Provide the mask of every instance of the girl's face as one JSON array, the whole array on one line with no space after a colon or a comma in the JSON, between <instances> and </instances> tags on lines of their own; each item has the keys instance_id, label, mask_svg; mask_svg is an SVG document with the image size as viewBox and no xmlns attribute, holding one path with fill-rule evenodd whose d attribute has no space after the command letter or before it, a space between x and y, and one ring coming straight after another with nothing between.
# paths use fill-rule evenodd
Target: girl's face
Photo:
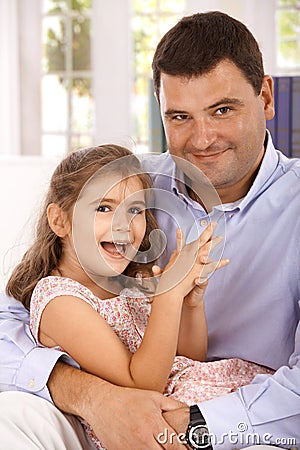
<instances>
[{"instance_id":1,"label":"girl's face","mask_svg":"<svg viewBox=\"0 0 300 450\"><path fill-rule=\"evenodd\" d=\"M74 207L72 233L74 247L80 264L90 276L113 276L121 274L135 256L140 246L146 232L145 199L145 193L140 179L134 175L122 180L119 174L101 176L89 182L80 195Z\"/></svg>"}]
</instances>

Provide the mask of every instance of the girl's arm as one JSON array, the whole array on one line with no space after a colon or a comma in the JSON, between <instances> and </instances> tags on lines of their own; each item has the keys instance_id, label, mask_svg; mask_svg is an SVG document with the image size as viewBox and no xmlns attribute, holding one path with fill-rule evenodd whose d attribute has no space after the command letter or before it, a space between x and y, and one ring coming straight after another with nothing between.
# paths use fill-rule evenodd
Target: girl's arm
<instances>
[{"instance_id":1,"label":"girl's arm","mask_svg":"<svg viewBox=\"0 0 300 450\"><path fill-rule=\"evenodd\" d=\"M171 292L167 295L158 296L154 298L148 325L140 347L134 354L130 353L113 330L97 311L82 299L71 296L62 296L56 297L47 304L42 314L39 331L39 340L43 345L51 347L58 346L64 349L86 371L113 383L122 386L162 391L166 383L176 352L183 297L176 296Z\"/></svg>"},{"instance_id":2,"label":"girl's arm","mask_svg":"<svg viewBox=\"0 0 300 450\"><path fill-rule=\"evenodd\" d=\"M182 309L181 320L179 332L177 352L178 355L183 355L189 358L200 361L205 361L206 357L208 340L208 336L206 318L203 297L208 282L207 281L203 283L195 285L194 289L185 298Z\"/></svg>"},{"instance_id":3,"label":"girl's arm","mask_svg":"<svg viewBox=\"0 0 300 450\"><path fill-rule=\"evenodd\" d=\"M177 355L182 355L195 360L204 361L206 360L207 345L208 337L206 319L203 298L208 282L207 279L203 280L198 278L195 282L195 286L185 298L183 304L181 314L181 318L178 337ZM176 235L176 249L173 253L170 259L170 263L173 264L185 243L184 237L181 229L178 229ZM159 266L153 266L153 273L157 276L161 275L163 272ZM204 254L201 261L205 264L207 260Z\"/></svg>"},{"instance_id":4,"label":"girl's arm","mask_svg":"<svg viewBox=\"0 0 300 450\"><path fill-rule=\"evenodd\" d=\"M208 340L208 336L204 302L203 298L208 284L208 280L207 275L220 268L225 266L229 263L229 259L223 259L217 262L213 262L207 259L202 271L201 277L196 279L194 288L185 298L183 303L178 342L177 354L185 356L195 360L204 361L206 360L206 356Z\"/></svg>"},{"instance_id":5,"label":"girl's arm","mask_svg":"<svg viewBox=\"0 0 300 450\"><path fill-rule=\"evenodd\" d=\"M203 298L208 284L208 275L214 271L228 264L230 260L226 259L215 262L211 261L208 257L208 253L220 242L220 237L207 241L206 245L202 249L200 260L203 265L202 271L194 281L194 286L184 300L182 308L180 325L178 339L177 354L185 356L195 360L205 361L207 352L208 336L204 302ZM177 231L177 243L176 248L171 257L169 264L173 264L180 252L180 251L185 244L183 234L179 228ZM154 266L153 269L155 276L160 276L163 272L159 266ZM205 244L205 235L210 229L209 227L200 237ZM216 224L212 223L211 230L214 230ZM205 250L207 247L207 253Z\"/></svg>"},{"instance_id":6,"label":"girl's arm","mask_svg":"<svg viewBox=\"0 0 300 450\"><path fill-rule=\"evenodd\" d=\"M216 262L212 261L208 258L209 252L221 241L222 237L212 239L212 235L216 227L216 223L212 223L200 236L200 247L199 256L202 267L194 281L194 285L184 299L182 308L180 326L178 336L177 354L185 356L195 360L204 361L206 360L208 337L204 303L203 298L208 282L208 275L214 271L228 264L230 260L224 259ZM173 265L185 244L184 238L181 230L178 228L176 238L176 249L171 256L169 264ZM163 273L159 266L154 266L153 271L157 277ZM181 271L183 272L186 265L181 265Z\"/></svg>"}]
</instances>

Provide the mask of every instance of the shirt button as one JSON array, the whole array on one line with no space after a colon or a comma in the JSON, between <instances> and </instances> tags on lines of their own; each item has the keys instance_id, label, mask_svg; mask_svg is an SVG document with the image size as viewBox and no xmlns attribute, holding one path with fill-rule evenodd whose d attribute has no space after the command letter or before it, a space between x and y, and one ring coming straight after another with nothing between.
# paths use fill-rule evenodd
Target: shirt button
<instances>
[{"instance_id":1,"label":"shirt button","mask_svg":"<svg viewBox=\"0 0 300 450\"><path fill-rule=\"evenodd\" d=\"M35 384L35 380L33 379L31 379L28 384L30 388L34 388Z\"/></svg>"},{"instance_id":2,"label":"shirt button","mask_svg":"<svg viewBox=\"0 0 300 450\"><path fill-rule=\"evenodd\" d=\"M200 222L201 227L206 227L208 223L206 219L202 219Z\"/></svg>"}]
</instances>

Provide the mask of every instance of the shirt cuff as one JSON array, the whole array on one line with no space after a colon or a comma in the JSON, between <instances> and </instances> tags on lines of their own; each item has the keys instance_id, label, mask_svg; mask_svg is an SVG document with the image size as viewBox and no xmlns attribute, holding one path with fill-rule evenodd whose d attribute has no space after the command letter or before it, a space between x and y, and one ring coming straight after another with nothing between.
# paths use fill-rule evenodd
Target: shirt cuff
<instances>
[{"instance_id":1,"label":"shirt cuff","mask_svg":"<svg viewBox=\"0 0 300 450\"><path fill-rule=\"evenodd\" d=\"M245 441L246 435L252 435L254 432L245 408L237 392L229 394L200 403L197 404L206 421L212 445L215 450L231 450L234 448L240 448L245 446Z\"/></svg>"},{"instance_id":2,"label":"shirt cuff","mask_svg":"<svg viewBox=\"0 0 300 450\"><path fill-rule=\"evenodd\" d=\"M34 347L24 358L16 376L15 385L17 390L23 391L37 395L51 402L53 402L49 391L47 387L47 383L50 375L57 361L61 358L63 362L78 368L79 366L69 355L57 349L38 347Z\"/></svg>"}]
</instances>

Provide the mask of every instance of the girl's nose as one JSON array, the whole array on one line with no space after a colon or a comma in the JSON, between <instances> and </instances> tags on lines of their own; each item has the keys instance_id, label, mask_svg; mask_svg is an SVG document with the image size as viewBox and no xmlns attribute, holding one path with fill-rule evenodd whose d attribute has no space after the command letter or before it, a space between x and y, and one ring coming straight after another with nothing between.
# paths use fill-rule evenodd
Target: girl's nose
<instances>
[{"instance_id":1,"label":"girl's nose","mask_svg":"<svg viewBox=\"0 0 300 450\"><path fill-rule=\"evenodd\" d=\"M112 229L115 231L129 231L130 227L130 219L122 207L119 207L115 212L112 223Z\"/></svg>"}]
</instances>

